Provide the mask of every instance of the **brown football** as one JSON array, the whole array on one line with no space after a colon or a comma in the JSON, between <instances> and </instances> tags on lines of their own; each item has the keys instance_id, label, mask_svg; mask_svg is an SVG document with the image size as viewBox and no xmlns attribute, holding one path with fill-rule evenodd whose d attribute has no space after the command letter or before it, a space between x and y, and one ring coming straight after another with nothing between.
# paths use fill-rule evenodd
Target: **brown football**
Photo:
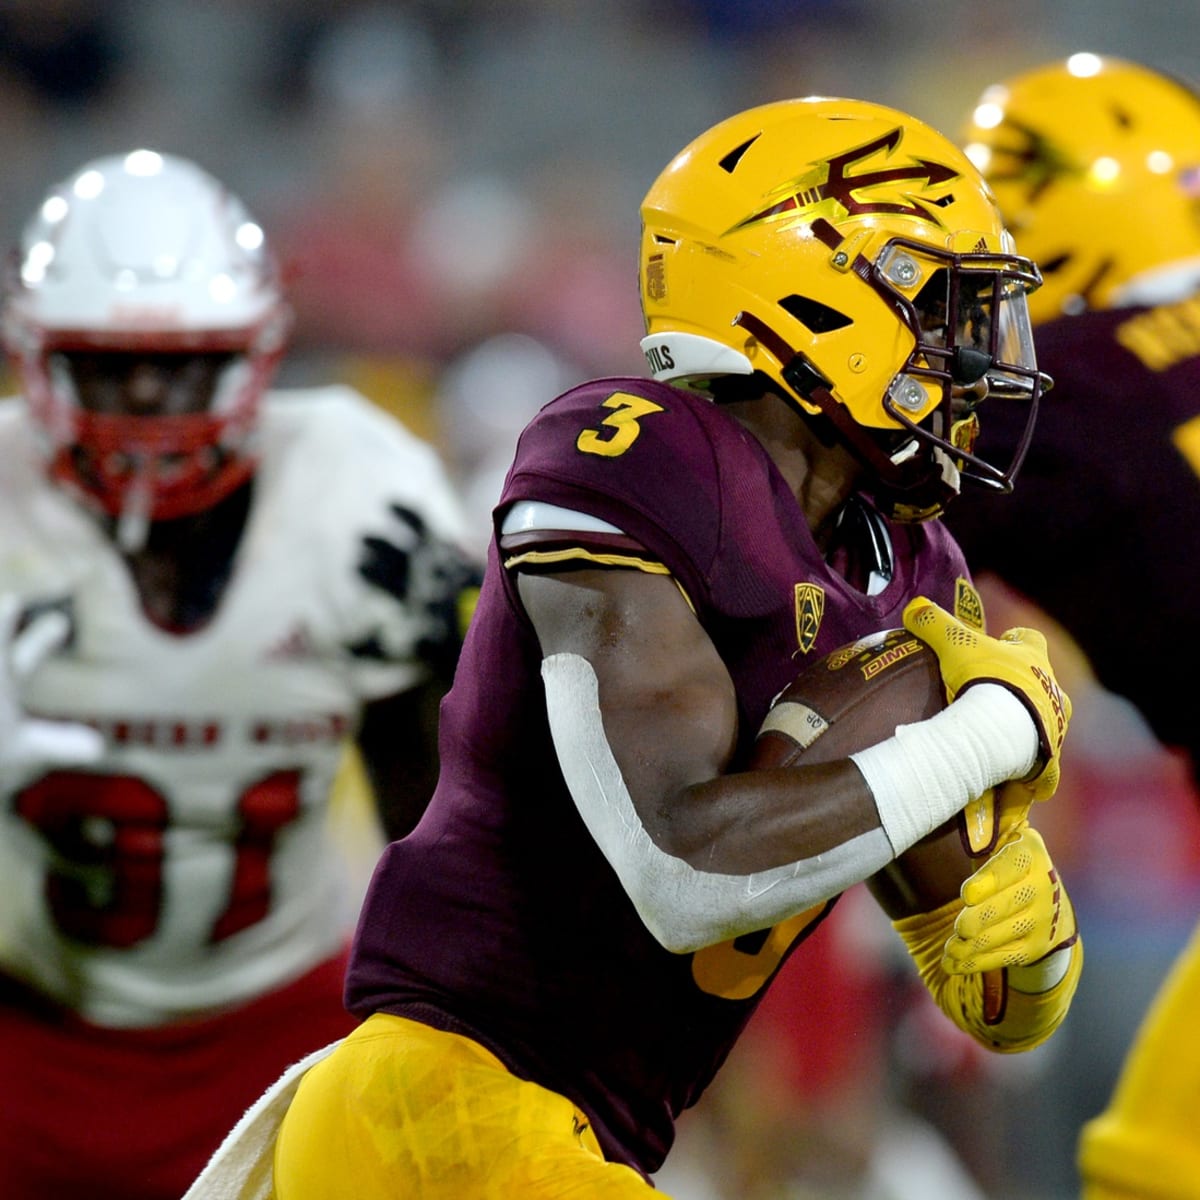
<instances>
[{"instance_id":1,"label":"brown football","mask_svg":"<svg viewBox=\"0 0 1200 1200\"><path fill-rule=\"evenodd\" d=\"M837 760L890 737L898 725L920 721L941 711L947 703L936 656L927 645L900 627L873 634L838 649L803 669L796 679L776 697L759 732L751 755L750 770Z\"/></svg>"}]
</instances>

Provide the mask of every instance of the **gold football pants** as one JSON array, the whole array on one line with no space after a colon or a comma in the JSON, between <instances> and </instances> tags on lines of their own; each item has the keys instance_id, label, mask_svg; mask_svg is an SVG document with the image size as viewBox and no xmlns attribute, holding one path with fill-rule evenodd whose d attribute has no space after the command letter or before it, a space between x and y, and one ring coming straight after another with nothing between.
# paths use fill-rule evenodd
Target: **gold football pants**
<instances>
[{"instance_id":1,"label":"gold football pants","mask_svg":"<svg viewBox=\"0 0 1200 1200\"><path fill-rule=\"evenodd\" d=\"M371 1017L330 1055L306 1073L279 1130L274 1161L276 1200L395 1200L400 1196L432 1200L600 1200L664 1198L631 1168L605 1161L586 1116L565 1097L511 1075L491 1053L472 1040L394 1016L379 1014Z\"/></svg>"}]
</instances>

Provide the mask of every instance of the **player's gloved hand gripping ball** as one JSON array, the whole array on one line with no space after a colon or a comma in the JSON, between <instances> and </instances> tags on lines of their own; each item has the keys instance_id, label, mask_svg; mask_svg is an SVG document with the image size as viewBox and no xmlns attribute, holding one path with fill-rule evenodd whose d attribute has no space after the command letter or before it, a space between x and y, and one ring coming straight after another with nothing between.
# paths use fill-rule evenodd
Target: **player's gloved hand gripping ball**
<instances>
[{"instance_id":1,"label":"player's gloved hand gripping ball","mask_svg":"<svg viewBox=\"0 0 1200 1200\"><path fill-rule=\"evenodd\" d=\"M1075 941L1077 930L1073 909L1040 834L1025 824L963 884L961 893L965 906L956 918L953 934L946 943L941 966L948 974L969 974L1006 968L1024 968L1040 962Z\"/></svg>"},{"instance_id":2,"label":"player's gloved hand gripping ball","mask_svg":"<svg viewBox=\"0 0 1200 1200\"><path fill-rule=\"evenodd\" d=\"M1071 702L1057 681L1049 661L1045 636L1036 630L1017 627L995 639L966 624L926 598L918 597L907 604L903 616L904 628L927 644L937 656L948 697L952 702L960 692L975 683L994 682L1011 689L1023 701L1037 725L1039 748L1037 771L1021 782L1029 788L1031 800L1050 799L1059 784L1060 755L1071 714Z\"/></svg>"}]
</instances>

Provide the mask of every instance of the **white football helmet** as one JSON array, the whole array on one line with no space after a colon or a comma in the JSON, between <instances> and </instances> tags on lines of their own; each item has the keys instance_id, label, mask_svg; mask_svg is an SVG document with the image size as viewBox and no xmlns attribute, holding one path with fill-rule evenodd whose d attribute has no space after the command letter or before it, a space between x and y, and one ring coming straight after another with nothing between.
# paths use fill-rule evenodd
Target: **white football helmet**
<instances>
[{"instance_id":1,"label":"white football helmet","mask_svg":"<svg viewBox=\"0 0 1200 1200\"><path fill-rule=\"evenodd\" d=\"M193 162L145 148L88 162L47 194L23 235L18 257L7 283L3 317L4 345L18 372L33 419L44 436L50 475L101 512L146 520L169 519L207 509L247 479L254 469L254 435L260 400L282 354L291 320L262 230L235 196ZM90 407L80 382L84 360L93 375L109 362L124 370L141 358L172 364L203 360L212 391L185 412L134 412Z\"/></svg>"}]
</instances>

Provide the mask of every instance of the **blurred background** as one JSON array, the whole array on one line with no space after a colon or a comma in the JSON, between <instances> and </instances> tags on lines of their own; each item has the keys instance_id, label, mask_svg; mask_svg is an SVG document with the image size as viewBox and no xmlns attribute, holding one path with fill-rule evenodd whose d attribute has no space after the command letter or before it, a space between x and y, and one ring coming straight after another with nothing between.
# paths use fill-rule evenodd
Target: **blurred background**
<instances>
[{"instance_id":1,"label":"blurred background","mask_svg":"<svg viewBox=\"0 0 1200 1200\"><path fill-rule=\"evenodd\" d=\"M661 167L694 136L729 113L762 101L816 93L850 95L899 106L954 136L984 85L1011 72L1083 49L1135 58L1193 81L1200 75L1200 6L1193 0L923 0L552 0L379 2L298 0L0 0L0 238L10 246L46 188L89 158L145 145L190 156L237 191L264 224L286 269L299 323L281 383L350 382L442 448L475 516L480 546L518 428L567 383L594 374L642 373L636 277L637 203ZM1103 1107L1133 1028L1200 908L1198 808L1183 764L1156 744L1127 705L1099 689L1064 639L1060 674L1076 702L1062 792L1038 817L1071 890L1086 937L1087 967L1070 1017L1051 1043L1031 1055L997 1059L976 1052L926 1003L886 922L856 890L790 962L719 1083L686 1120L659 1185L678 1200L1058 1200L1075 1195L1074 1143L1079 1124ZM1021 623L1019 597L988 595L991 627ZM370 859L370 837L353 850Z\"/></svg>"}]
</instances>

